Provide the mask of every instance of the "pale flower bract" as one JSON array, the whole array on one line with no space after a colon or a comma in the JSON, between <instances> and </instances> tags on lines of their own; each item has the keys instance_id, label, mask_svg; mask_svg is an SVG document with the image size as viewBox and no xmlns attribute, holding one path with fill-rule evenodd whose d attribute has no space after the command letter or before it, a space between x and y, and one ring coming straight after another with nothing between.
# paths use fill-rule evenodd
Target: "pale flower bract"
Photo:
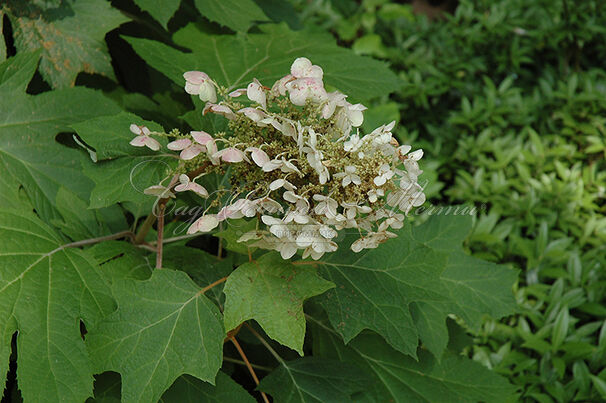
<instances>
[{"instance_id":1,"label":"pale flower bract","mask_svg":"<svg viewBox=\"0 0 606 403\"><path fill-rule=\"evenodd\" d=\"M240 241L259 248L276 250L286 260L299 253L305 258L320 259L324 254L337 251L340 245L336 242L338 231L346 230L360 235L349 247L355 252L375 247L398 235L387 230L403 228L406 213L425 202L425 194L416 179L422 172L418 164L423 155L422 149L412 151L411 145L399 145L392 133L395 122L387 123L367 134L360 132L366 106L347 102L347 95L337 91L328 93L323 84L323 69L302 56L294 61L289 73L268 87L255 78L244 88L233 90L220 86L205 73L193 71L184 74L186 92L207 101L202 114L217 114L227 119L227 132L153 133L143 126L131 125L131 131L138 136L130 144L159 150L161 144L151 136L169 137L168 149L179 152L179 166L165 178L175 177L173 189L158 185L150 187L145 193L159 197L174 197L173 192L190 191L208 200L203 213L189 226L188 233L208 232L218 227L222 221L257 217L257 229L242 236ZM218 196L211 198L208 191L193 180L214 173L225 173L228 167L231 196L227 203Z\"/></svg>"}]
</instances>

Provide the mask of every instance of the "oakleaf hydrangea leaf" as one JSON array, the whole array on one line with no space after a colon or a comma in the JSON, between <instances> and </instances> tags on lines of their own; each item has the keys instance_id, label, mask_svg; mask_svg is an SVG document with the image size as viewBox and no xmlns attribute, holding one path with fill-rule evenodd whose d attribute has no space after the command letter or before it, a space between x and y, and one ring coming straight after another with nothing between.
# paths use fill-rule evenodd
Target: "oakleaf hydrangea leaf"
<instances>
[{"instance_id":1,"label":"oakleaf hydrangea leaf","mask_svg":"<svg viewBox=\"0 0 606 403\"><path fill-rule=\"evenodd\" d=\"M399 403L424 402L474 403L479 401L488 402L505 402L515 392L515 388L503 378L476 362L462 356L448 355L439 361L425 350L419 350L418 361L395 350L386 343L379 335L368 332L361 334L345 347L339 337L325 330L319 330L318 326L314 326L314 354L323 357L338 359L346 365L355 366L372 375L374 381L366 383L363 395L358 395L359 401L393 402Z\"/></svg>"},{"instance_id":2,"label":"oakleaf hydrangea leaf","mask_svg":"<svg viewBox=\"0 0 606 403\"><path fill-rule=\"evenodd\" d=\"M18 53L42 49L42 59L40 63L41 75L54 87L66 87L74 85L78 72L97 73L113 79L114 75L104 38L107 32L129 20L106 1L90 0L63 0L58 7L41 6L41 2L27 4L17 0L7 0L2 9L8 14L14 31L15 43Z\"/></svg>"},{"instance_id":3,"label":"oakleaf hydrangea leaf","mask_svg":"<svg viewBox=\"0 0 606 403\"><path fill-rule=\"evenodd\" d=\"M70 132L70 124L100 115L117 113L119 109L116 105L98 92L84 88L74 88L46 92L35 96L27 95L24 91L36 67L35 57L26 55L10 58L0 65L0 110L8 112L0 114L0 165L11 173L25 189L37 212L46 222L53 218L61 218L54 207L58 189L63 186L83 199L87 199L93 183L82 174L81 163L89 157L79 151L61 145L54 139L57 133L63 131Z\"/></svg>"},{"instance_id":4,"label":"oakleaf hydrangea leaf","mask_svg":"<svg viewBox=\"0 0 606 403\"><path fill-rule=\"evenodd\" d=\"M212 383L221 365L224 334L220 311L201 291L185 273L164 269L156 269L148 281L125 280L113 282L112 289L118 304L118 310L106 318L90 331L87 344L97 372L116 371L122 375L122 402L157 401L179 376L186 373Z\"/></svg>"},{"instance_id":5,"label":"oakleaf hydrangea leaf","mask_svg":"<svg viewBox=\"0 0 606 403\"><path fill-rule=\"evenodd\" d=\"M161 72L180 86L184 85L183 72L201 69L222 85L235 88L256 78L265 85L270 85L289 71L291 65L296 58L303 56L308 57L323 68L325 82L348 94L354 99L366 99L391 93L399 88L401 84L398 78L383 62L356 55L350 50L338 47L330 34L303 31L291 32L285 25L266 24L260 27L263 32L259 34L211 36L200 31L193 25L189 25L176 33L173 39L178 45L191 49L191 53L186 53L156 41L138 38L126 38L140 56L155 69Z\"/></svg>"},{"instance_id":6,"label":"oakleaf hydrangea leaf","mask_svg":"<svg viewBox=\"0 0 606 403\"><path fill-rule=\"evenodd\" d=\"M0 370L6 374L8 364L12 334L18 331L17 342L19 387L26 402L70 402L83 401L92 394L93 380L93 369L80 333L80 319L89 329L103 316L109 314L115 308L109 287L102 277L95 262L88 254L76 249L64 249L59 237L48 227L31 213L22 213L10 211L0 211L0 302Z\"/></svg>"},{"instance_id":7,"label":"oakleaf hydrangea leaf","mask_svg":"<svg viewBox=\"0 0 606 403\"><path fill-rule=\"evenodd\" d=\"M258 388L263 391L270 394L275 400L284 403L310 403L347 402L352 401L351 394L363 390L371 379L366 373L354 366L334 360L314 357L306 357L295 360L284 362L275 370L263 379Z\"/></svg>"},{"instance_id":8,"label":"oakleaf hydrangea leaf","mask_svg":"<svg viewBox=\"0 0 606 403\"><path fill-rule=\"evenodd\" d=\"M447 343L448 338L445 320L447 315L453 313L464 319L471 328L478 329L485 314L497 318L512 312L515 306L511 288L517 276L513 270L471 257L454 248L454 244L460 244L469 232L471 223L470 216L435 216L419 227L406 226L399 232L398 237L387 242L378 248L358 253L344 251L335 256L329 256L321 263L323 275L337 286L322 297L321 303L328 313L331 322L347 343L364 329L371 329L379 333L397 350L415 356L419 338L439 358Z\"/></svg>"},{"instance_id":9,"label":"oakleaf hydrangea leaf","mask_svg":"<svg viewBox=\"0 0 606 403\"><path fill-rule=\"evenodd\" d=\"M296 266L284 260L276 253L267 253L255 261L243 264L236 269L227 279L224 290L226 297L224 317L226 331L233 329L248 319L255 319L272 339L297 351L302 355L302 350L306 327L303 311L303 303L305 299L318 295L333 287L332 283L320 278L313 267L305 266Z\"/></svg>"},{"instance_id":10,"label":"oakleaf hydrangea leaf","mask_svg":"<svg viewBox=\"0 0 606 403\"><path fill-rule=\"evenodd\" d=\"M253 0L195 0L195 4L201 14L205 17L220 24L228 27L235 31L239 31L246 32L254 21L267 21L268 19L260 8Z\"/></svg>"}]
</instances>

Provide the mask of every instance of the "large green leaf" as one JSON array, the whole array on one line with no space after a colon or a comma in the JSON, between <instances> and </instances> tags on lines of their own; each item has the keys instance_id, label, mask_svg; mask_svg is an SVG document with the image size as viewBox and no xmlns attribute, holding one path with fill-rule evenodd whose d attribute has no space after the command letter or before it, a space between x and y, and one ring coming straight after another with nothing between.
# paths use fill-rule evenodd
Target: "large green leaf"
<instances>
[{"instance_id":1,"label":"large green leaf","mask_svg":"<svg viewBox=\"0 0 606 403\"><path fill-rule=\"evenodd\" d=\"M113 78L114 74L104 37L106 33L128 20L125 16L111 6L109 2L96 0L71 0L61 1L58 7L42 6L43 2L33 2L29 3L18 0L7 0L2 9L8 14L14 31L15 45L19 52L26 52L42 48L42 59L39 67L43 77L54 87L62 87L73 86L78 73L82 71L89 73L97 73Z\"/></svg>"},{"instance_id":2,"label":"large green leaf","mask_svg":"<svg viewBox=\"0 0 606 403\"><path fill-rule=\"evenodd\" d=\"M448 355L439 361L426 351L419 349L418 361L406 356L390 347L380 336L367 332L360 335L345 347L339 337L323 328L314 325L314 354L323 357L338 359L347 365L356 366L373 375L373 381L365 383L365 391L356 401L375 402L427 403L432 402L467 403L484 402L504 402L515 392L515 388L504 379L476 362L460 356Z\"/></svg>"},{"instance_id":3,"label":"large green leaf","mask_svg":"<svg viewBox=\"0 0 606 403\"><path fill-rule=\"evenodd\" d=\"M179 376L187 373L206 381L213 382L221 364L224 332L219 310L201 291L185 273L163 269L156 269L149 280L141 281L126 279L113 281L112 289L118 304L118 310L106 318L91 330L87 338L87 344L97 372L116 371L122 375L122 398L124 402L157 401Z\"/></svg>"},{"instance_id":4,"label":"large green leaf","mask_svg":"<svg viewBox=\"0 0 606 403\"><path fill-rule=\"evenodd\" d=\"M239 35L209 35L200 31L192 24L175 33L173 40L179 45L191 49L190 53L183 52L156 41L138 38L126 38L140 56L154 68L164 74L179 85L184 85L183 73L192 70L203 70L221 84L233 88L244 85L255 77L264 84L271 86L275 80L289 73L291 64L297 57L306 56L314 63L322 66L326 83L335 87L356 99L366 99L391 93L400 87L400 81L383 62L355 55L352 51L337 46L330 34L304 31L291 32L284 24L277 25L269 24L259 27L263 32L259 34Z\"/></svg>"},{"instance_id":5,"label":"large green leaf","mask_svg":"<svg viewBox=\"0 0 606 403\"><path fill-rule=\"evenodd\" d=\"M19 213L15 211L0 211L0 304L0 370L4 375L7 371L12 335L18 330L17 344L18 362L17 377L25 402L53 402L82 401L92 394L93 378L92 366L80 333L79 321L82 320L89 329L104 315L108 314L115 308L109 287L103 279L93 259L80 250L63 248L60 239L54 232L31 213Z\"/></svg>"},{"instance_id":6,"label":"large green leaf","mask_svg":"<svg viewBox=\"0 0 606 403\"><path fill-rule=\"evenodd\" d=\"M303 303L305 299L318 295L335 286L318 276L315 268L307 266L296 266L282 259L279 254L271 252L261 256L258 260L241 265L229 276L224 289L226 297L224 316L226 330L234 329L244 321L250 319L255 319L263 328L269 337L303 354L302 350L306 327L303 311Z\"/></svg>"},{"instance_id":7,"label":"large green leaf","mask_svg":"<svg viewBox=\"0 0 606 403\"><path fill-rule=\"evenodd\" d=\"M471 218L467 216L435 216L419 227L407 226L399 232L399 236L375 249L354 253L345 249L329 256L321 263L322 273L337 286L321 297L321 303L328 313L332 323L347 343L364 329L371 329L382 335L392 347L415 357L419 339L439 358L448 341L445 319L448 314L457 314L473 329L478 329L485 314L498 318L514 311L515 305L511 288L517 276L515 271L465 255L459 246L470 230Z\"/></svg>"},{"instance_id":8,"label":"large green leaf","mask_svg":"<svg viewBox=\"0 0 606 403\"><path fill-rule=\"evenodd\" d=\"M0 162L24 187L39 215L47 221L52 218L61 218L54 206L59 188L64 187L83 199L87 199L92 185L89 179L83 175L81 165L88 157L80 151L63 146L54 139L58 132L70 132L70 124L104 114L110 114L119 112L118 107L98 92L84 88L76 88L52 91L33 96L25 94L24 90L36 67L35 56L23 56L10 58L0 65L0 72L4 72L0 82L0 108L3 112L0 116Z\"/></svg>"},{"instance_id":9,"label":"large green leaf","mask_svg":"<svg viewBox=\"0 0 606 403\"><path fill-rule=\"evenodd\" d=\"M246 32L254 21L267 21L267 18L261 9L251 0L194 0L196 6L202 15L212 21L218 22L220 24L228 27L235 31L239 31Z\"/></svg>"},{"instance_id":10,"label":"large green leaf","mask_svg":"<svg viewBox=\"0 0 606 403\"><path fill-rule=\"evenodd\" d=\"M349 402L353 393L364 390L372 379L363 371L352 365L335 360L312 357L306 357L292 361L284 362L275 370L263 379L258 388L263 391L270 394L276 401L283 403L334 403Z\"/></svg>"},{"instance_id":11,"label":"large green leaf","mask_svg":"<svg viewBox=\"0 0 606 403\"><path fill-rule=\"evenodd\" d=\"M220 371L217 375L214 386L187 375L182 376L175 381L169 390L167 390L160 400L161 403L196 403L200 402L217 403L253 403L257 401L237 383L224 373Z\"/></svg>"}]
</instances>

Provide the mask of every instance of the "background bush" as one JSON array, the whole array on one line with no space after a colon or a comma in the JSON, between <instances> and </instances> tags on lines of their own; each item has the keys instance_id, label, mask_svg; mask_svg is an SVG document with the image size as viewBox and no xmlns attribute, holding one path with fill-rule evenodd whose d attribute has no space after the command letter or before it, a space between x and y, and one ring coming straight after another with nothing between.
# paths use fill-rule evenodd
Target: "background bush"
<instances>
[{"instance_id":1,"label":"background bush","mask_svg":"<svg viewBox=\"0 0 606 403\"><path fill-rule=\"evenodd\" d=\"M520 387L520 400L546 402L597 401L606 398L606 313L605 302L606 228L606 139L606 82L605 61L606 5L600 1L483 1L461 0L453 14L431 21L423 15L415 15L410 6L378 0L355 3L338 1L305 4L303 19L330 28L342 43L351 45L355 51L387 60L404 81L406 86L391 98L392 112L401 116L400 140L421 142L434 161L428 165L443 185L441 192L431 191L433 204L456 204L470 202L487 208L478 216L467 246L477 256L520 269L520 278L515 290L520 313L502 321L488 321L463 352L505 376Z\"/></svg>"}]
</instances>

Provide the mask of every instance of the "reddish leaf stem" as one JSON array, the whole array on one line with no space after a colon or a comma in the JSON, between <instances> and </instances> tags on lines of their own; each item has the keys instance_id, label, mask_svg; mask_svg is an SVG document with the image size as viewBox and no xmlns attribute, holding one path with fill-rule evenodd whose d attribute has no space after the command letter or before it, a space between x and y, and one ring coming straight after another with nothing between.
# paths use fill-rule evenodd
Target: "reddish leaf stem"
<instances>
[{"instance_id":1,"label":"reddish leaf stem","mask_svg":"<svg viewBox=\"0 0 606 403\"><path fill-rule=\"evenodd\" d=\"M259 385L259 380L253 368L244 352L239 344L235 338L236 337L232 337L231 340L243 360L251 375L256 385ZM263 398L264 402L269 403L269 400L267 396L264 392L260 391L261 395Z\"/></svg>"}]
</instances>

